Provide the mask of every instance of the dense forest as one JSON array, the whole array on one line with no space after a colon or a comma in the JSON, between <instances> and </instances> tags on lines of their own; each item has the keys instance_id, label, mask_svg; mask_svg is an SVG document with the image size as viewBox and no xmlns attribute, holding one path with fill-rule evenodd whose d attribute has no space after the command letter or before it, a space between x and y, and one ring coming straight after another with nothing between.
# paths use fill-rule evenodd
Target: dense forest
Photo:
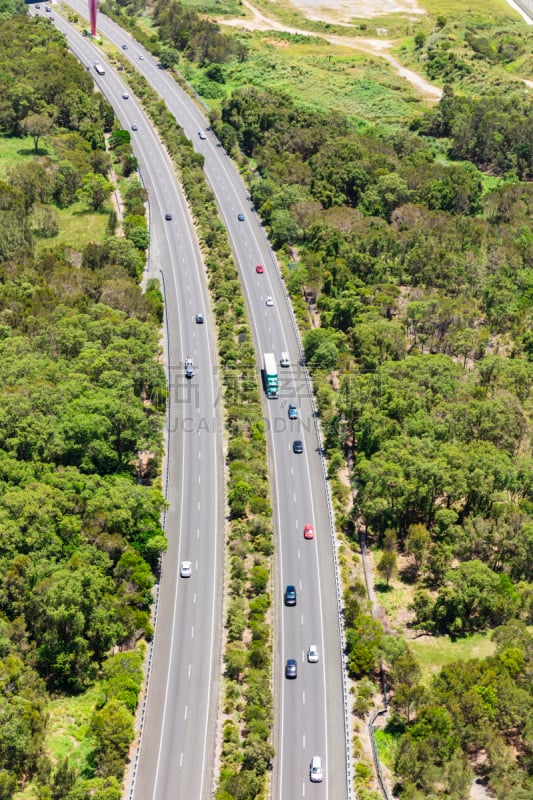
<instances>
[{"instance_id":1,"label":"dense forest","mask_svg":"<svg viewBox=\"0 0 533 800\"><path fill-rule=\"evenodd\" d=\"M41 799L118 800L127 750L133 735L133 716L142 679L142 651L134 647L139 640L151 636L151 592L165 540L159 522L164 499L153 483L161 451L161 427L166 395L164 372L157 360L161 305L152 287L144 296L138 288L147 240L143 190L131 170L135 167L127 131L114 130L114 116L83 67L69 54L62 36L46 21L21 14L4 20L0 30L0 128L4 143L21 142L0 183L0 749L0 797L7 800L32 781ZM65 703L98 685L100 691L83 733L77 734L84 755L62 760L47 747L51 703ZM53 243L65 220L81 216L89 227L101 216L107 221L108 235L75 248ZM116 238L117 217L109 202L111 165L121 179L126 215L121 224L126 235Z\"/></svg>"}]
</instances>

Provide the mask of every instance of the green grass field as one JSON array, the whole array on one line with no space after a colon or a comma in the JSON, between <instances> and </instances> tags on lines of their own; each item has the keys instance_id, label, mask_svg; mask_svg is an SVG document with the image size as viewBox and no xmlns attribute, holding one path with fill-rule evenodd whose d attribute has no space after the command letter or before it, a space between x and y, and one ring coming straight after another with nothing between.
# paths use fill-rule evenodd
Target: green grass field
<instances>
[{"instance_id":1,"label":"green grass field","mask_svg":"<svg viewBox=\"0 0 533 800\"><path fill-rule=\"evenodd\" d=\"M0 137L0 178L5 178L8 168L21 163L27 163L32 160L35 156L33 145L33 139L30 137ZM42 140L39 144L39 154L52 153L52 149L47 147Z\"/></svg>"},{"instance_id":2,"label":"green grass field","mask_svg":"<svg viewBox=\"0 0 533 800\"><path fill-rule=\"evenodd\" d=\"M491 639L491 632L480 633L453 641L447 636L410 640L409 645L421 666L423 679L426 682L444 666L455 661L464 661L477 658L485 658L495 653L496 645Z\"/></svg>"},{"instance_id":3,"label":"green grass field","mask_svg":"<svg viewBox=\"0 0 533 800\"><path fill-rule=\"evenodd\" d=\"M385 60L352 49L334 47L322 40L300 42L288 35L258 34L247 35L245 40L251 52L248 61L223 66L226 84L209 87L197 67L188 67L186 76L213 107L219 107L222 98L209 96L211 87L216 93L226 96L243 85L252 85L266 89L274 86L297 100L298 104L307 109L327 113L339 110L339 98L342 98L342 111L352 120L363 119L386 122L397 122L412 117L414 105L422 107L421 99L408 83L402 80Z\"/></svg>"},{"instance_id":4,"label":"green grass field","mask_svg":"<svg viewBox=\"0 0 533 800\"><path fill-rule=\"evenodd\" d=\"M56 237L35 240L37 253L43 249L58 245L74 248L81 251L88 242L100 241L104 238L107 226L109 213L111 209L111 203L106 204L105 211L96 213L88 210L86 203L77 202L64 209L57 209L59 216L59 232Z\"/></svg>"},{"instance_id":5,"label":"green grass field","mask_svg":"<svg viewBox=\"0 0 533 800\"><path fill-rule=\"evenodd\" d=\"M87 730L98 701L101 688L97 685L81 695L74 697L64 697L51 703L49 707L50 720L49 725L50 734L47 741L51 757L56 762L68 756L71 763L82 771L89 751L87 739Z\"/></svg>"}]
</instances>

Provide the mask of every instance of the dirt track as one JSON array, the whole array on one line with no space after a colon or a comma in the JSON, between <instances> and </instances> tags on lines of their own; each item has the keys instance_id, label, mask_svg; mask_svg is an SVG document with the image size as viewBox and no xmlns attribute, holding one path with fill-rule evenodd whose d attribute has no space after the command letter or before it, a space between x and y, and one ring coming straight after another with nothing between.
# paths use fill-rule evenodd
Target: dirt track
<instances>
[{"instance_id":1,"label":"dirt track","mask_svg":"<svg viewBox=\"0 0 533 800\"><path fill-rule=\"evenodd\" d=\"M242 28L246 30L273 31L282 31L296 34L315 35L334 45L347 47L362 51L383 58L388 61L398 74L410 83L429 101L435 102L439 100L442 95L442 90L425 79L417 73L404 67L388 52L393 47L393 41L382 39L368 39L325 34L313 34L306 30L290 27L266 16L253 7L247 0L242 0L242 5L246 7L252 16L251 18L220 18L216 21L221 25L228 25ZM387 5L391 7L403 5L407 7L414 6L414 0L401 0L396 1L380 0L381 7ZM354 8L363 6L362 0L346 0L346 4ZM303 6L307 2L318 5L318 0L298 0ZM368 8L368 0L365 6Z\"/></svg>"}]
</instances>

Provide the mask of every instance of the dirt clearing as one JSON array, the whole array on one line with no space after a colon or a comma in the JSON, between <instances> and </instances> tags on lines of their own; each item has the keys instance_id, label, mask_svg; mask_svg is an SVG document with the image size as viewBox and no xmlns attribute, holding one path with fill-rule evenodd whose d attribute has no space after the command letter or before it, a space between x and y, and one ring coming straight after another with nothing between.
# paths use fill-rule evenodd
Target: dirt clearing
<instances>
[{"instance_id":1,"label":"dirt clearing","mask_svg":"<svg viewBox=\"0 0 533 800\"><path fill-rule=\"evenodd\" d=\"M354 19L364 18L368 19L378 16L383 16L393 13L426 14L426 13L418 4L417 0L339 0L335 2L326 0L290 0L286 5L293 6L311 20L333 23L348 23Z\"/></svg>"}]
</instances>

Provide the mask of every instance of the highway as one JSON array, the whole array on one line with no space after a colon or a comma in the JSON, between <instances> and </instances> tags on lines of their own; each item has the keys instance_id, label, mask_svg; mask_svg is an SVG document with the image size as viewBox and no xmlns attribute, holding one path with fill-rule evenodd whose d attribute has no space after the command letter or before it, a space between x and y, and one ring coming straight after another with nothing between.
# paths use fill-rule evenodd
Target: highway
<instances>
[{"instance_id":1,"label":"highway","mask_svg":"<svg viewBox=\"0 0 533 800\"><path fill-rule=\"evenodd\" d=\"M298 365L300 351L291 313L273 254L257 215L253 211L244 185L236 169L210 130L202 140L197 134L209 125L200 109L165 71L158 69L154 58L116 25L100 13L97 29L120 49L127 44L122 54L132 61L163 99L205 160L205 172L215 194L230 237L243 285L258 354L273 352L278 360L282 351L289 351L291 367L281 370L279 399L265 402L277 540L277 563L274 605L276 617L275 668L276 723L272 797L281 800L303 797L337 800L348 797L347 762L341 652L333 550L323 470L305 375ZM174 712L177 694L163 692L150 680L149 708L160 710L161 719L150 718L148 746L145 731L135 792L136 800L156 799L154 780L158 787L157 800L171 796L163 780L173 781L184 744L166 748L166 735L158 734L158 723L178 735L185 711ZM158 622L156 657L163 675L165 658L174 658L170 671L182 671L189 658L166 643L171 625L161 617ZM313 785L309 779L309 764L315 754L323 759L324 781ZM289 582L298 588L297 607L284 607L283 592ZM298 660L298 678L291 681L284 679L285 659L293 657ZM308 664L305 654L310 643L319 645L319 663ZM172 797L202 798L187 783L185 795L173 784ZM296 402L300 410L300 421L288 422L287 403ZM209 651L211 638L195 628L194 639ZM317 535L312 541L303 539L303 526L312 523ZM87 4L74 0L69 3L81 16L87 16ZM304 452L299 455L291 451L295 438L303 440ZM274 307L266 307L266 296L273 297ZM255 265L264 264L264 274L257 274ZM173 758L173 764L163 769L166 758ZM196 706L198 696L190 692ZM241 212L246 219L238 221Z\"/></svg>"},{"instance_id":2,"label":"highway","mask_svg":"<svg viewBox=\"0 0 533 800\"><path fill-rule=\"evenodd\" d=\"M222 430L216 400L218 392L213 326L209 324L209 303L202 261L187 207L170 161L134 96L124 99L125 87L90 41L72 30L55 11L55 25L66 35L72 52L86 65L113 107L124 129L138 128L131 133L133 146L149 196L151 242L148 277L160 278L164 284L166 305L166 362L169 386L168 423L166 434L166 491L169 506L164 519L169 548L163 560L158 605L157 622L140 759L135 770L135 796L147 800L205 799L211 796L215 738L214 724L218 707L224 526ZM192 577L180 578L178 566L183 559L192 561ZM190 380L185 379L184 362L189 355L193 359L196 375ZM105 65L106 75L97 76L92 66L96 60ZM196 324L194 315L205 312L207 324ZM172 220L164 220L167 213L172 213Z\"/></svg>"}]
</instances>

